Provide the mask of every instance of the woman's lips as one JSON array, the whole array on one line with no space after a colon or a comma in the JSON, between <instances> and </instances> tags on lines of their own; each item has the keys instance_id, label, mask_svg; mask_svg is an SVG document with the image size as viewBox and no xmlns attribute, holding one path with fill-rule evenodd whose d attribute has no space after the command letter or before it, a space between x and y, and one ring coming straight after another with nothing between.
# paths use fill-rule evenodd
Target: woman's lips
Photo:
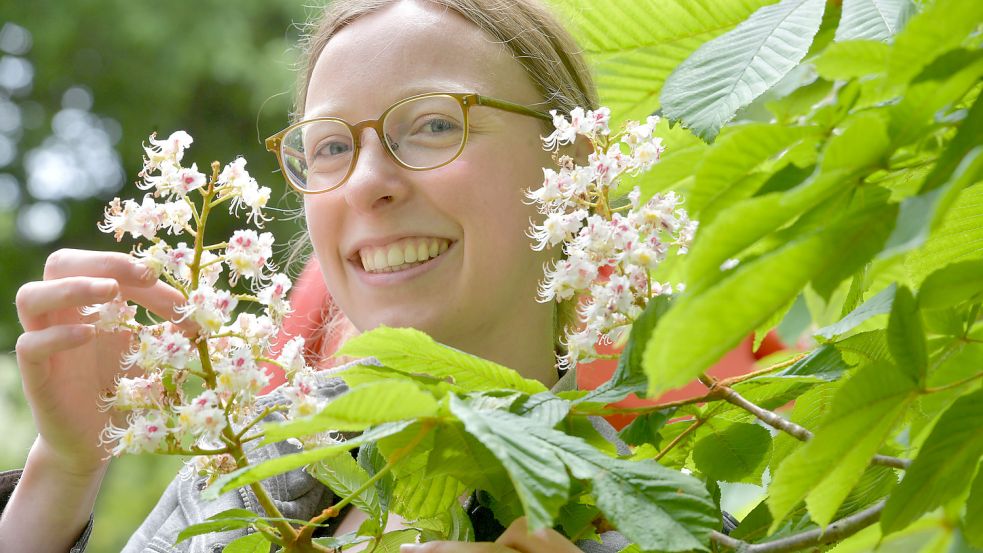
<instances>
[{"instance_id":1,"label":"woman's lips","mask_svg":"<svg viewBox=\"0 0 983 553\"><path fill-rule=\"evenodd\" d=\"M431 243L427 242L427 258L423 261L405 262L405 256L401 264L394 266L389 266L388 250L386 251L387 257L387 266L381 269L366 270L362 263L361 254L349 262L361 281L372 286L383 286L392 285L404 282L438 267L449 255L456 251L457 242L444 239L429 239L425 240L438 240L436 256L430 257Z\"/></svg>"}]
</instances>

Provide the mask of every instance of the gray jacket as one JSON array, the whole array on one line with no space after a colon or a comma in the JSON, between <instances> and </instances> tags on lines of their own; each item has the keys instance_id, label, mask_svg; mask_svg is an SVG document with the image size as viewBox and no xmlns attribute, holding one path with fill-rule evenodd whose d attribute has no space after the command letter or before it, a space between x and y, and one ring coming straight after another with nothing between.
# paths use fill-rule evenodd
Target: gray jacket
<instances>
[{"instance_id":1,"label":"gray jacket","mask_svg":"<svg viewBox=\"0 0 983 553\"><path fill-rule=\"evenodd\" d=\"M245 529L199 535L175 545L176 537L181 530L228 509L243 508L260 513L264 512L253 493L247 487L231 491L212 501L200 499L200 492L205 486L204 480L196 476L188 477L179 475L169 485L158 503L130 539L124 549L124 553L150 552L165 553L218 553L229 542L248 533ZM284 516L297 519L309 519L334 502L334 494L301 468L263 481L265 487ZM576 544L587 553L615 553L628 545L628 541L617 532L607 532L602 535L603 543L582 540ZM284 442L253 449L247 454L252 464L298 451L297 446ZM346 367L319 373L318 395L325 398L334 398L347 390L346 385L331 374ZM19 470L0 473L0 513L19 477ZM594 426L623 453L628 453L627 447L617 438L615 430L602 419L593 419ZM83 553L92 528L92 519L69 553ZM575 385L574 373L570 372L558 382L553 391L572 390ZM270 422L283 421L283 414L275 413L265 419ZM265 401L275 402L280 399L274 391Z\"/></svg>"}]
</instances>

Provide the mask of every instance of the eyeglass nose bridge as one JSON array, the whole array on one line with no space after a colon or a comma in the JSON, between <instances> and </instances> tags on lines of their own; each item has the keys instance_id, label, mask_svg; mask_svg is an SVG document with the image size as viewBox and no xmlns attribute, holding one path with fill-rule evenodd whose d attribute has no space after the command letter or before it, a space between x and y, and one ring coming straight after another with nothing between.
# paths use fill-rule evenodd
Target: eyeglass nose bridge
<instances>
[{"instance_id":1,"label":"eyeglass nose bridge","mask_svg":"<svg viewBox=\"0 0 983 553\"><path fill-rule=\"evenodd\" d=\"M354 168L362 149L362 138L363 131L367 128L373 129L383 148L392 161L402 168L410 168L398 158L395 152L398 148L398 144L393 143L386 134L383 124L385 114L380 119L366 120L353 124L349 124L349 129L352 135L354 152L348 177L354 172Z\"/></svg>"}]
</instances>

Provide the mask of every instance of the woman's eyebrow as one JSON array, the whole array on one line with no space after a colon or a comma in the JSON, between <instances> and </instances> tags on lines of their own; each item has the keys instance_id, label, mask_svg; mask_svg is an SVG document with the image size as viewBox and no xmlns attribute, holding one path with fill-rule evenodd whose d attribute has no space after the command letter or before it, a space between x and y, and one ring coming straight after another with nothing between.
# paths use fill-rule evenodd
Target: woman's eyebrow
<instances>
[{"instance_id":1,"label":"woman's eyebrow","mask_svg":"<svg viewBox=\"0 0 983 553\"><path fill-rule=\"evenodd\" d=\"M453 92L484 93L473 83L468 83L457 81L441 80L425 81L409 83L394 89L386 95L386 102L381 103L377 110L376 117L384 110L400 100L420 94L435 92ZM305 112L304 119L311 119L319 117L336 117L344 110L345 106L328 100L317 105L314 109Z\"/></svg>"}]
</instances>

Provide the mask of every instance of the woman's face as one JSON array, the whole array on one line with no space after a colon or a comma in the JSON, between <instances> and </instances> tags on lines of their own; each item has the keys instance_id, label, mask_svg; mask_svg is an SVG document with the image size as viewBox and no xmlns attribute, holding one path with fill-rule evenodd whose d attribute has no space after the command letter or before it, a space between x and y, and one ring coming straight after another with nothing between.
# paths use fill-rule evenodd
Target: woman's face
<instances>
[{"instance_id":1,"label":"woman's face","mask_svg":"<svg viewBox=\"0 0 983 553\"><path fill-rule=\"evenodd\" d=\"M481 354L477 341L531 336L550 344L552 306L534 301L547 253L532 251L525 233L535 209L523 203L523 190L540 185L543 167L552 164L550 155L542 150L540 119L478 106L470 111L470 137L462 154L449 165L425 172L402 169L389 158L373 130L362 133L362 149L350 179L339 189L305 197L305 210L314 249L332 296L359 330L366 330L379 325L416 327L444 342ZM541 101L539 93L505 46L494 42L456 12L424 2L402 1L353 22L332 37L316 62L308 91L304 117L337 116L352 123L378 118L387 107L408 96L428 92L473 92L528 105ZM431 249L435 241L443 252L421 264L391 272L365 269L361 258L383 256L389 264L390 249Z\"/></svg>"}]
</instances>

